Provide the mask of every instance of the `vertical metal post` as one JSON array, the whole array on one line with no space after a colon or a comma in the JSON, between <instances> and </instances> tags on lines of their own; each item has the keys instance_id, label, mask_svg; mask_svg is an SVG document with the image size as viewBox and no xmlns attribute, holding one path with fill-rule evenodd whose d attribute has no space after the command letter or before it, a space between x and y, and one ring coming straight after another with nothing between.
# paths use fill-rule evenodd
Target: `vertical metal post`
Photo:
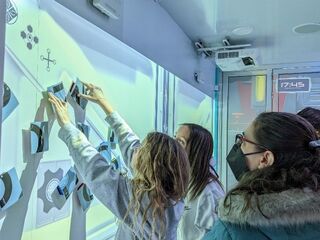
<instances>
[{"instance_id":1,"label":"vertical metal post","mask_svg":"<svg viewBox=\"0 0 320 240\"><path fill-rule=\"evenodd\" d=\"M2 0L4 1L0 1L0 47L0 94L0 120L2 119L2 115L3 97L4 69L5 49L5 42L6 22L6 1ZM0 123L0 143L1 141L1 133L2 123ZM1 143L0 145L0 155L1 153Z\"/></svg>"},{"instance_id":2,"label":"vertical metal post","mask_svg":"<svg viewBox=\"0 0 320 240\"><path fill-rule=\"evenodd\" d=\"M215 163L214 167L217 172L221 171L220 170L219 167L220 169L219 160L220 162L219 155L219 96L220 98L219 93L220 89L219 88L219 79L222 74L218 67L216 67L215 75L214 80L214 86L215 86L212 110L213 112L213 116L214 122L213 120L214 146L214 159Z\"/></svg>"}]
</instances>

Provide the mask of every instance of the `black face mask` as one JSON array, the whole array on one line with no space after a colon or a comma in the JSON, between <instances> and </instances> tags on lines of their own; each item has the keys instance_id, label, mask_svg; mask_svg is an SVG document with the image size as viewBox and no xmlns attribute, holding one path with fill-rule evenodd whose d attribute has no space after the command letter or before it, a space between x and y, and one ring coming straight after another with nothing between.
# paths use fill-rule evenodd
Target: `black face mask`
<instances>
[{"instance_id":1,"label":"black face mask","mask_svg":"<svg viewBox=\"0 0 320 240\"><path fill-rule=\"evenodd\" d=\"M227 161L236 179L239 181L241 177L244 173L249 171L249 169L246 163L246 157L242 151L240 146L242 146L239 144L234 144L227 157Z\"/></svg>"}]
</instances>

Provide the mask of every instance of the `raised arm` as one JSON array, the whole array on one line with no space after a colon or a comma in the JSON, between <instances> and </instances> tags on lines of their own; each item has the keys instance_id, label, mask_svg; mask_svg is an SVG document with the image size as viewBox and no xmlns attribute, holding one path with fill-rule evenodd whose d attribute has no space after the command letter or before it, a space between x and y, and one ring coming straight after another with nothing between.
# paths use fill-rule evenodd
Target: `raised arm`
<instances>
[{"instance_id":1,"label":"raised arm","mask_svg":"<svg viewBox=\"0 0 320 240\"><path fill-rule=\"evenodd\" d=\"M127 124L113 108L110 103L106 98L101 88L91 84L84 83L88 93L85 95L80 93L80 96L89 100L97 104L102 108L106 115L106 120L114 131L118 139L121 152L125 163L127 167L131 170L131 162L132 156L134 149L140 145L140 140L138 137Z\"/></svg>"},{"instance_id":2,"label":"raised arm","mask_svg":"<svg viewBox=\"0 0 320 240\"><path fill-rule=\"evenodd\" d=\"M138 137L127 124L121 117L117 112L113 112L113 113L107 116L106 120L115 133L116 137L117 135L119 145L124 161L128 168L132 171L131 166L131 161L134 150L136 148L141 145L140 144L140 140Z\"/></svg>"},{"instance_id":3,"label":"raised arm","mask_svg":"<svg viewBox=\"0 0 320 240\"><path fill-rule=\"evenodd\" d=\"M61 101L53 95L49 94L49 100L53 105L58 122L61 127L59 132L59 136L66 144L72 157L77 169L92 192L116 217L128 223L126 224L131 224L132 216L130 213L128 218L124 219L129 205L132 194L131 181L126 177L121 175L120 172L113 169L89 142L84 134L73 125L70 120L67 109L67 103Z\"/></svg>"},{"instance_id":4,"label":"raised arm","mask_svg":"<svg viewBox=\"0 0 320 240\"><path fill-rule=\"evenodd\" d=\"M118 218L122 220L124 219L127 210L129 206L131 193L131 185L130 180L123 176L117 171L112 168L90 143L87 139L85 135L72 124L68 123L61 128L59 132L59 137L64 141L68 148L77 169L83 178L85 182L94 195ZM130 221L130 215L127 221Z\"/></svg>"}]
</instances>

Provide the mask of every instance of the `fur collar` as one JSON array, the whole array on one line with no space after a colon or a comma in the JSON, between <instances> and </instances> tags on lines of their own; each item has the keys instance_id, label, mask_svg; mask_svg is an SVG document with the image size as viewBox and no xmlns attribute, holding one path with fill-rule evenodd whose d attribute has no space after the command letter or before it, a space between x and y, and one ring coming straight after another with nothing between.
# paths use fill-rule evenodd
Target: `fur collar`
<instances>
[{"instance_id":1,"label":"fur collar","mask_svg":"<svg viewBox=\"0 0 320 240\"><path fill-rule=\"evenodd\" d=\"M258 196L259 200L260 208L265 215L269 217L269 219L265 218L259 211L254 197L252 198L251 205L253 205L249 209L242 211L245 201L243 195L235 195L231 196L232 206L231 204L230 213L228 208L224 208L223 201L220 202L219 209L219 218L223 221L242 225L246 224L257 227L270 226L290 226L299 225L307 223L320 223L320 191L314 192L307 189L292 189L277 193L273 193L260 195Z\"/></svg>"}]
</instances>

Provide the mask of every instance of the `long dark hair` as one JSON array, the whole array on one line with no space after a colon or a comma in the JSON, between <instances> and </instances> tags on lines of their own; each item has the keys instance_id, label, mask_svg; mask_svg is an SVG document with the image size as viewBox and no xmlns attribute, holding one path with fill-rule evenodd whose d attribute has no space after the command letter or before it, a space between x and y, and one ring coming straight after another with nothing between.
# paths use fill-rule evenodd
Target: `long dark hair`
<instances>
[{"instance_id":1,"label":"long dark hair","mask_svg":"<svg viewBox=\"0 0 320 240\"><path fill-rule=\"evenodd\" d=\"M186 123L181 125L189 128L190 134L187 144L186 148L190 164L190 181L188 191L190 195L190 200L194 199L198 197L209 182L214 181L218 182L221 187L223 187L218 179L218 175L210 164L211 159L213 154L213 138L211 134L208 130L201 126L196 124Z\"/></svg>"},{"instance_id":2,"label":"long dark hair","mask_svg":"<svg viewBox=\"0 0 320 240\"><path fill-rule=\"evenodd\" d=\"M309 143L317 139L316 132L314 128L308 121L297 115L289 113L271 112L259 114L253 123L254 135L256 142L268 148L275 155L274 164L268 167L251 171L244 174L235 188L230 191L226 196L224 203L224 207L231 207L232 203L231 199L233 195L243 195L245 199L246 203L242 210L244 211L250 207L253 196L257 202L257 207L260 209L257 195L261 194L281 192L285 190L297 188L301 189L306 188L316 191L320 189L320 156L319 149L309 148ZM266 215L260 210L261 214L266 217Z\"/></svg>"},{"instance_id":3,"label":"long dark hair","mask_svg":"<svg viewBox=\"0 0 320 240\"><path fill-rule=\"evenodd\" d=\"M305 108L299 112L297 114L305 119L311 123L316 130L320 130L320 110L311 107L307 107Z\"/></svg>"}]
</instances>

